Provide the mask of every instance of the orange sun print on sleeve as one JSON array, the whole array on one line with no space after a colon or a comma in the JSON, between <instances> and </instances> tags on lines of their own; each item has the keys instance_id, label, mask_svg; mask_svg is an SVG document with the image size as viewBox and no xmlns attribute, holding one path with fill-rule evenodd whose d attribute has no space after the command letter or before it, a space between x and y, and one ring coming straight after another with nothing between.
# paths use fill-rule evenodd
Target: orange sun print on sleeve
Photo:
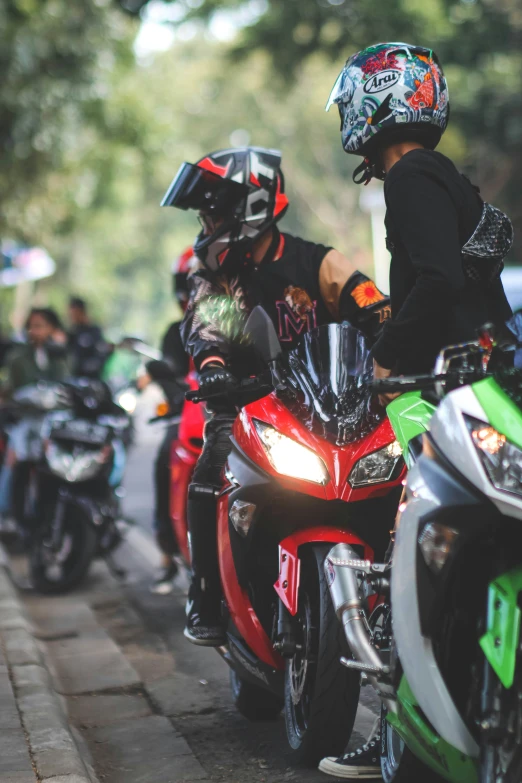
<instances>
[{"instance_id":1,"label":"orange sun print on sleeve","mask_svg":"<svg viewBox=\"0 0 522 783\"><path fill-rule=\"evenodd\" d=\"M384 298L383 294L378 289L373 281L368 280L355 287L351 293L351 294L359 308L363 308L371 305L383 300Z\"/></svg>"}]
</instances>

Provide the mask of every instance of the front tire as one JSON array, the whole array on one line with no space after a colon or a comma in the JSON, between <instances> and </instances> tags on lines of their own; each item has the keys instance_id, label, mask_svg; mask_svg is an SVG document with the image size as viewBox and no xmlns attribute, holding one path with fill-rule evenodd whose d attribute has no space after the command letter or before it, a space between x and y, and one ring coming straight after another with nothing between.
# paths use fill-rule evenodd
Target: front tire
<instances>
[{"instance_id":1,"label":"front tire","mask_svg":"<svg viewBox=\"0 0 522 783\"><path fill-rule=\"evenodd\" d=\"M285 718L288 740L296 761L315 767L324 756L338 756L342 754L351 736L359 699L360 683L360 673L344 668L340 662L341 656L351 657L342 626L338 620L333 607L324 571L324 561L331 544L313 546L304 552L301 564L301 583L299 591L299 608L296 616L298 641L301 648L287 663L285 678Z\"/></svg>"},{"instance_id":2,"label":"front tire","mask_svg":"<svg viewBox=\"0 0 522 783\"><path fill-rule=\"evenodd\" d=\"M411 783L415 781L422 781L422 783L444 783L444 779L425 765L413 754L386 719L386 709L383 705L381 709L381 772L384 783Z\"/></svg>"},{"instance_id":3,"label":"front tire","mask_svg":"<svg viewBox=\"0 0 522 783\"><path fill-rule=\"evenodd\" d=\"M259 721L275 720L280 714L283 707L283 701L280 697L265 689L252 683L238 675L235 671L231 669L230 674L230 682L232 694L235 706L241 714L249 720L254 722Z\"/></svg>"},{"instance_id":4,"label":"front tire","mask_svg":"<svg viewBox=\"0 0 522 783\"><path fill-rule=\"evenodd\" d=\"M98 536L90 520L85 514L68 505L65 510L60 552L55 553L49 546L49 539L51 534L50 525L45 525L34 532L30 555L30 572L32 584L36 591L46 594L57 594L70 590L78 585L85 578L96 551Z\"/></svg>"}]
</instances>

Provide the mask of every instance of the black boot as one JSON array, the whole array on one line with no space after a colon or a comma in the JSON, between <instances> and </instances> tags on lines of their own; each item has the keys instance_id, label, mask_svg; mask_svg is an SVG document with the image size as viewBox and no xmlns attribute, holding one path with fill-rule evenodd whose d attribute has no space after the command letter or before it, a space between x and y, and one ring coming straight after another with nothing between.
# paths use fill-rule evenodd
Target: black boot
<instances>
[{"instance_id":1,"label":"black boot","mask_svg":"<svg viewBox=\"0 0 522 783\"><path fill-rule=\"evenodd\" d=\"M187 618L184 634L186 638L194 644L202 646L220 646L226 644L226 638L221 611L221 589L205 582L193 575L186 608Z\"/></svg>"},{"instance_id":2,"label":"black boot","mask_svg":"<svg viewBox=\"0 0 522 783\"><path fill-rule=\"evenodd\" d=\"M204 485L192 484L189 489L188 511L192 564L192 579L187 604L187 622L184 634L192 643L204 646L220 646L226 643L226 638L221 610L221 602L222 596L217 551L217 527L216 514L217 506L214 488Z\"/></svg>"}]
</instances>

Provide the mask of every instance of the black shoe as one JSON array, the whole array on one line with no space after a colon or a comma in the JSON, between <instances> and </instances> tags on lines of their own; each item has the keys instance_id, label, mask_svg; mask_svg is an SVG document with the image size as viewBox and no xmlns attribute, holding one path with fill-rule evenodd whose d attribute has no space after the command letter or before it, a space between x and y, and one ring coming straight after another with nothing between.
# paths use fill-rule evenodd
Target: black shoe
<instances>
[{"instance_id":1,"label":"black shoe","mask_svg":"<svg viewBox=\"0 0 522 783\"><path fill-rule=\"evenodd\" d=\"M202 646L220 646L226 644L226 639L221 612L220 590L216 591L209 588L203 591L198 583L192 583L186 607L187 620L184 632L185 637L194 644Z\"/></svg>"},{"instance_id":2,"label":"black shoe","mask_svg":"<svg viewBox=\"0 0 522 783\"><path fill-rule=\"evenodd\" d=\"M161 569L153 583L150 587L150 592L160 595L169 595L173 589L173 581L178 573L178 566L174 559L168 567Z\"/></svg>"},{"instance_id":3,"label":"black shoe","mask_svg":"<svg viewBox=\"0 0 522 783\"><path fill-rule=\"evenodd\" d=\"M332 757L328 757L322 760L319 765L319 770L335 777L354 780L381 780L380 754L379 750L380 736L374 736L371 741L354 751L338 758Z\"/></svg>"}]
</instances>

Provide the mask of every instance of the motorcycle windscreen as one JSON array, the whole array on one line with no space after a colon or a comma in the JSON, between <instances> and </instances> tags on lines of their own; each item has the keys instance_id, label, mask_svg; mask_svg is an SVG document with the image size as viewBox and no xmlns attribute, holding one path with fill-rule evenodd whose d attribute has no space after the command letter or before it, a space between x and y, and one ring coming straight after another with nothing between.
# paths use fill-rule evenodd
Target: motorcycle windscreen
<instances>
[{"instance_id":1,"label":"motorcycle windscreen","mask_svg":"<svg viewBox=\"0 0 522 783\"><path fill-rule=\"evenodd\" d=\"M345 445L360 439L371 432L384 417L384 412L374 399L369 384L372 379L373 368L369 349L362 334L348 324L329 324L317 328L304 335L298 347L288 354L288 363L292 381L298 392L298 401L292 406L293 412L316 434L329 440L337 445Z\"/></svg>"}]
</instances>

